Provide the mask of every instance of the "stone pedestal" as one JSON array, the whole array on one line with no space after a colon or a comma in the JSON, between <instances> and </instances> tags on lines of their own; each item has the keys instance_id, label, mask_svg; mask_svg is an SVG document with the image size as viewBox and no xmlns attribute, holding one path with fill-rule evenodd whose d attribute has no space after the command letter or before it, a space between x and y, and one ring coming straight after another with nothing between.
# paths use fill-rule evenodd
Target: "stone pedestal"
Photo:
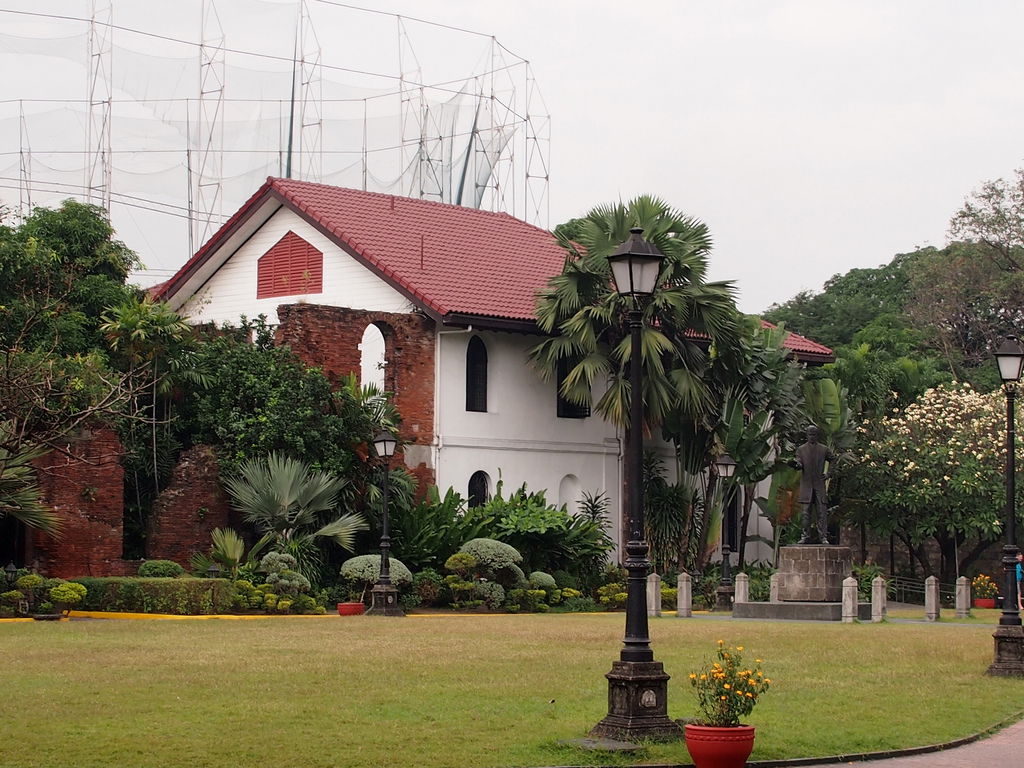
<instances>
[{"instance_id":1,"label":"stone pedestal","mask_svg":"<svg viewBox=\"0 0 1024 768\"><path fill-rule=\"evenodd\" d=\"M784 602L841 602L843 597L842 582L852 571L852 553L848 547L829 545L799 545L781 548L779 564L779 598Z\"/></svg>"},{"instance_id":2,"label":"stone pedestal","mask_svg":"<svg viewBox=\"0 0 1024 768\"><path fill-rule=\"evenodd\" d=\"M662 741L682 738L682 729L667 716L667 686L670 676L665 673L662 662L625 662L620 660L613 662L612 670L605 675L609 682L608 695L608 714L590 732L589 736L633 742L644 740L657 740Z\"/></svg>"},{"instance_id":3,"label":"stone pedestal","mask_svg":"<svg viewBox=\"0 0 1024 768\"><path fill-rule=\"evenodd\" d=\"M1024 677L1024 626L999 625L993 636L995 644L995 657L994 661L987 671L989 675L1012 677Z\"/></svg>"},{"instance_id":4,"label":"stone pedestal","mask_svg":"<svg viewBox=\"0 0 1024 768\"><path fill-rule=\"evenodd\" d=\"M371 591L371 605L364 615L387 616L405 616L404 612L398 601L398 589L393 585L376 584Z\"/></svg>"}]
</instances>

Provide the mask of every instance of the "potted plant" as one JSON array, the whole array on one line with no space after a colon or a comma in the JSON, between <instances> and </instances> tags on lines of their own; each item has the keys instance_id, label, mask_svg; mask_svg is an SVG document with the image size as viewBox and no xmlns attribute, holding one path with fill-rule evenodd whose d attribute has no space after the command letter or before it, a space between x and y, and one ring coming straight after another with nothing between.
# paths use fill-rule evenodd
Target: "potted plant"
<instances>
[{"instance_id":1,"label":"potted plant","mask_svg":"<svg viewBox=\"0 0 1024 768\"><path fill-rule=\"evenodd\" d=\"M995 608L996 598L998 591L998 587L992 579L984 574L979 574L972 579L971 586L974 607L979 608Z\"/></svg>"},{"instance_id":2,"label":"potted plant","mask_svg":"<svg viewBox=\"0 0 1024 768\"><path fill-rule=\"evenodd\" d=\"M753 665L744 664L742 657L743 646L728 647L719 639L715 660L705 664L702 669L689 675L689 680L696 693L701 716L684 727L686 745L696 768L742 768L753 749L755 726L742 724L741 719L750 714L761 694L768 690L771 680L765 676L760 666L762 659L756 659Z\"/></svg>"},{"instance_id":3,"label":"potted plant","mask_svg":"<svg viewBox=\"0 0 1024 768\"><path fill-rule=\"evenodd\" d=\"M60 613L61 612L66 618L70 614L72 607L82 601L85 597L87 593L87 588L80 583L63 581L49 590L49 595L50 599Z\"/></svg>"}]
</instances>

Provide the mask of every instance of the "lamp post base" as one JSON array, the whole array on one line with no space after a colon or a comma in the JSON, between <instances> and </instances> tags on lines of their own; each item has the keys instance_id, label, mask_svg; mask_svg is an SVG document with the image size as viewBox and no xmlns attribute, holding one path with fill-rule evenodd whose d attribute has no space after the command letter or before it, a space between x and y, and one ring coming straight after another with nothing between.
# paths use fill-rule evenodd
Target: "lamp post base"
<instances>
[{"instance_id":1,"label":"lamp post base","mask_svg":"<svg viewBox=\"0 0 1024 768\"><path fill-rule=\"evenodd\" d=\"M605 675L608 680L608 714L590 732L589 736L632 742L644 740L665 741L682 738L682 728L667 717L667 694L669 675L665 673L662 662L635 662L615 661L611 671Z\"/></svg>"},{"instance_id":2,"label":"lamp post base","mask_svg":"<svg viewBox=\"0 0 1024 768\"><path fill-rule=\"evenodd\" d=\"M398 601L398 589L393 585L376 584L371 591L371 605L364 615L371 616L406 616Z\"/></svg>"},{"instance_id":3,"label":"lamp post base","mask_svg":"<svg viewBox=\"0 0 1024 768\"><path fill-rule=\"evenodd\" d=\"M990 675L1010 677L1024 677L1024 626L1001 626L997 627L993 635L995 646L995 659L986 672Z\"/></svg>"},{"instance_id":4,"label":"lamp post base","mask_svg":"<svg viewBox=\"0 0 1024 768\"><path fill-rule=\"evenodd\" d=\"M732 611L735 594L735 589L734 585L721 585L716 588L716 600L714 608L715 611Z\"/></svg>"}]
</instances>

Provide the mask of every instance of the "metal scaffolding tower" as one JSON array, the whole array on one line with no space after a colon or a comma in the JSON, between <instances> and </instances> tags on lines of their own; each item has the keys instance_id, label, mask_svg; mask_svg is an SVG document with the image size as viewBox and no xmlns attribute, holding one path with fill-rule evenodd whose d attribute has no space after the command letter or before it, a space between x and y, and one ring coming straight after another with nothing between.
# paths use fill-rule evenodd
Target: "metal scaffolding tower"
<instances>
[{"instance_id":1,"label":"metal scaffolding tower","mask_svg":"<svg viewBox=\"0 0 1024 768\"><path fill-rule=\"evenodd\" d=\"M87 83L88 101L88 116L86 134L86 154L84 187L86 201L102 205L108 212L110 207L112 167L112 62L112 0L92 0L88 37Z\"/></svg>"}]
</instances>

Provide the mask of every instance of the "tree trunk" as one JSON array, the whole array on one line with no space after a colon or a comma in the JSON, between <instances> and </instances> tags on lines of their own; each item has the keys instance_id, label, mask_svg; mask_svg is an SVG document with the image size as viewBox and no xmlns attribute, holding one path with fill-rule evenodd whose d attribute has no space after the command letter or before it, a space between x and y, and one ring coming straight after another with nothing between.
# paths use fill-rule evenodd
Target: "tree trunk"
<instances>
[{"instance_id":1,"label":"tree trunk","mask_svg":"<svg viewBox=\"0 0 1024 768\"><path fill-rule=\"evenodd\" d=\"M742 568L745 563L745 549L747 541L747 532L756 489L756 484L744 484L742 487L743 491L742 504L742 512L739 525L738 550L738 568Z\"/></svg>"}]
</instances>

